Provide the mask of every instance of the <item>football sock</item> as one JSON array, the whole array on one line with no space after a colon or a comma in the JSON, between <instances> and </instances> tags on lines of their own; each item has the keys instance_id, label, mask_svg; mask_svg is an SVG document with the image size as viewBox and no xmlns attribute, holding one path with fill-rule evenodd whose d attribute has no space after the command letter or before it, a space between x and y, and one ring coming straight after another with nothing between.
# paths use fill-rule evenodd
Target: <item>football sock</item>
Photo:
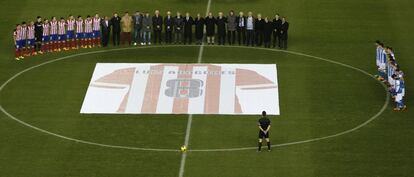
<instances>
[{"instance_id":1,"label":"football sock","mask_svg":"<svg viewBox=\"0 0 414 177\"><path fill-rule=\"evenodd\" d=\"M258 151L261 151L262 142L259 142L258 145Z\"/></svg>"},{"instance_id":2,"label":"football sock","mask_svg":"<svg viewBox=\"0 0 414 177\"><path fill-rule=\"evenodd\" d=\"M271 148L271 146L270 142L267 142L268 150L272 149Z\"/></svg>"}]
</instances>

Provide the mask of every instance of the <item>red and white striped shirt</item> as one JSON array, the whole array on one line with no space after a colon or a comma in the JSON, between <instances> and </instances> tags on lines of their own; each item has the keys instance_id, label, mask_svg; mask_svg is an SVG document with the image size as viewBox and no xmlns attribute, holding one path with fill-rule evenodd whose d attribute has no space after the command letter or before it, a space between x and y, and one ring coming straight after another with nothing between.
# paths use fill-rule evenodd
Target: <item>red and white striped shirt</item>
<instances>
[{"instance_id":1,"label":"red and white striped shirt","mask_svg":"<svg viewBox=\"0 0 414 177\"><path fill-rule=\"evenodd\" d=\"M27 39L27 26L22 26L21 29L21 40L23 40Z\"/></svg>"},{"instance_id":2,"label":"red and white striped shirt","mask_svg":"<svg viewBox=\"0 0 414 177\"><path fill-rule=\"evenodd\" d=\"M43 36L49 36L50 34L50 24L48 23L44 23L42 24L43 30Z\"/></svg>"},{"instance_id":3,"label":"red and white striped shirt","mask_svg":"<svg viewBox=\"0 0 414 177\"><path fill-rule=\"evenodd\" d=\"M22 40L21 31L20 27L19 29L18 27L14 33L14 36L16 41Z\"/></svg>"},{"instance_id":4,"label":"red and white striped shirt","mask_svg":"<svg viewBox=\"0 0 414 177\"><path fill-rule=\"evenodd\" d=\"M93 20L93 31L100 31L100 26L101 18L96 18L96 16Z\"/></svg>"},{"instance_id":5,"label":"red and white striped shirt","mask_svg":"<svg viewBox=\"0 0 414 177\"><path fill-rule=\"evenodd\" d=\"M83 29L83 20L77 20L76 23L76 33L83 33L84 32Z\"/></svg>"},{"instance_id":6,"label":"red and white striped shirt","mask_svg":"<svg viewBox=\"0 0 414 177\"><path fill-rule=\"evenodd\" d=\"M74 31L75 20L71 19L73 20L67 20L67 31Z\"/></svg>"},{"instance_id":7,"label":"red and white striped shirt","mask_svg":"<svg viewBox=\"0 0 414 177\"><path fill-rule=\"evenodd\" d=\"M93 23L92 19L88 19L90 20L86 19L85 22L85 33L91 33L92 31L92 23Z\"/></svg>"},{"instance_id":8,"label":"red and white striped shirt","mask_svg":"<svg viewBox=\"0 0 414 177\"><path fill-rule=\"evenodd\" d=\"M56 21L51 21L50 24L50 34L53 35L57 34L58 30L58 22Z\"/></svg>"},{"instance_id":9,"label":"red and white striped shirt","mask_svg":"<svg viewBox=\"0 0 414 177\"><path fill-rule=\"evenodd\" d=\"M34 39L35 37L34 32L35 34L35 26L33 25L31 25L27 27L27 39Z\"/></svg>"},{"instance_id":10,"label":"red and white striped shirt","mask_svg":"<svg viewBox=\"0 0 414 177\"><path fill-rule=\"evenodd\" d=\"M58 33L59 35L63 35L66 34L66 28L65 30L66 22L64 21L59 21L58 25L59 27Z\"/></svg>"}]
</instances>

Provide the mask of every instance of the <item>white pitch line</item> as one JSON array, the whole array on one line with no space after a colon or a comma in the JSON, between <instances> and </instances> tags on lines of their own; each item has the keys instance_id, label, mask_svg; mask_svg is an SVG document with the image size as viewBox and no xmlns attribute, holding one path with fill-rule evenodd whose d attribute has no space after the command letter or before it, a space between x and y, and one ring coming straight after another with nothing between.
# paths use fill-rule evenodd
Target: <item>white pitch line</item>
<instances>
[{"instance_id":1,"label":"white pitch line","mask_svg":"<svg viewBox=\"0 0 414 177\"><path fill-rule=\"evenodd\" d=\"M188 149L188 147L190 136L192 123L192 119L193 115L191 113L188 117L186 132L184 144ZM184 176L185 166L187 156L187 152L186 151L182 153L180 166L179 173L179 177L183 177ZM197 63L201 63L204 50L204 36L203 38L200 47L198 55ZM207 16L210 11L211 1L212 0L208 0L206 11L205 15Z\"/></svg>"},{"instance_id":2,"label":"white pitch line","mask_svg":"<svg viewBox=\"0 0 414 177\"><path fill-rule=\"evenodd\" d=\"M378 81L375 77L366 71L356 67L335 61L311 55L293 51L282 50L274 49L260 48L256 48L240 46L221 46L219 47L235 48L248 49L263 50L275 52L280 52L307 57L318 60L346 67L359 72L370 77L374 79L384 87L386 95L386 98L383 106L381 110L371 117L366 121L359 125L351 129L335 134L322 137L299 141L272 145L272 147L278 147L294 145L318 141L336 137L351 133L365 126L370 123L376 119L385 111L388 106L390 100L388 90L386 86L382 82ZM75 141L73 142L79 143L101 147L118 149L131 150L149 151L168 152L179 152L177 148L172 149L150 148L146 148L127 146L123 146L106 144L83 140L70 137L55 133L49 131L35 126L25 122L12 115L5 110L0 103L0 112L2 112L9 118L27 127L43 133L70 141ZM17 73L11 77L0 86L0 92L11 82L16 78L21 75L33 69L52 63L80 56L84 56L92 54L98 54L117 51L132 50L140 49L157 48L191 47L197 47L200 45L166 45L162 46L143 46L138 48L134 47L118 48L103 50L74 54L58 58L52 59L48 61L32 66L21 71ZM193 149L188 151L195 152L203 152L201 151L210 152L229 151L250 150L258 147L243 147L241 148L210 149ZM217 47L215 46L209 46L212 47Z\"/></svg>"}]
</instances>

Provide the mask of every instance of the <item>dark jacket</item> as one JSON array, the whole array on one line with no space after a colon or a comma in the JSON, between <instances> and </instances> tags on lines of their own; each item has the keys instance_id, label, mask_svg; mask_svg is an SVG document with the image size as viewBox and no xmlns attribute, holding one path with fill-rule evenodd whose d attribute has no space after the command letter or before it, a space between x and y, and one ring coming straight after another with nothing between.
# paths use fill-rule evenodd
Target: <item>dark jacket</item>
<instances>
[{"instance_id":1,"label":"dark jacket","mask_svg":"<svg viewBox=\"0 0 414 177\"><path fill-rule=\"evenodd\" d=\"M264 22L263 25L264 41L265 42L270 42L271 38L271 36L273 29L273 23L270 21L266 22L268 23Z\"/></svg>"},{"instance_id":2,"label":"dark jacket","mask_svg":"<svg viewBox=\"0 0 414 177\"><path fill-rule=\"evenodd\" d=\"M43 33L43 27L41 22L35 22L34 27L35 25L35 34L36 40L41 40Z\"/></svg>"},{"instance_id":3,"label":"dark jacket","mask_svg":"<svg viewBox=\"0 0 414 177\"><path fill-rule=\"evenodd\" d=\"M261 20L257 19L255 21L255 25L254 25L255 27L255 31L259 32L263 32L264 28L264 19L259 19Z\"/></svg>"},{"instance_id":4,"label":"dark jacket","mask_svg":"<svg viewBox=\"0 0 414 177\"><path fill-rule=\"evenodd\" d=\"M117 16L119 17L112 17L111 21L110 19L111 23L112 31L115 33L119 33L121 30L120 24L121 18L122 17Z\"/></svg>"},{"instance_id":5,"label":"dark jacket","mask_svg":"<svg viewBox=\"0 0 414 177\"><path fill-rule=\"evenodd\" d=\"M195 26L195 34L197 39L202 39L204 31L204 18L200 17L200 19L196 18L194 22Z\"/></svg>"},{"instance_id":6,"label":"dark jacket","mask_svg":"<svg viewBox=\"0 0 414 177\"><path fill-rule=\"evenodd\" d=\"M190 17L188 19L187 21L187 17L184 17L184 33L191 34L192 34L192 26L194 23L193 19L194 18Z\"/></svg>"},{"instance_id":7,"label":"dark jacket","mask_svg":"<svg viewBox=\"0 0 414 177\"><path fill-rule=\"evenodd\" d=\"M217 29L217 33L220 35L225 35L226 31L226 27L227 19L224 17L217 17L216 20Z\"/></svg>"},{"instance_id":8,"label":"dark jacket","mask_svg":"<svg viewBox=\"0 0 414 177\"><path fill-rule=\"evenodd\" d=\"M237 25L236 28L239 32L241 29L246 29L246 17L244 16L241 17L239 16L236 17L236 21ZM241 23L242 19L244 23L242 25Z\"/></svg>"},{"instance_id":9,"label":"dark jacket","mask_svg":"<svg viewBox=\"0 0 414 177\"><path fill-rule=\"evenodd\" d=\"M154 31L160 31L162 30L163 20L162 16L159 15L158 17L154 15L152 18L153 27Z\"/></svg>"},{"instance_id":10,"label":"dark jacket","mask_svg":"<svg viewBox=\"0 0 414 177\"><path fill-rule=\"evenodd\" d=\"M167 15L164 19L165 32L166 31L173 31L174 25L174 19L171 15L169 19Z\"/></svg>"},{"instance_id":11,"label":"dark jacket","mask_svg":"<svg viewBox=\"0 0 414 177\"><path fill-rule=\"evenodd\" d=\"M273 22L273 29L276 34L279 34L280 33L281 23L282 23L281 19L275 20L277 19L273 19L272 24Z\"/></svg>"},{"instance_id":12,"label":"dark jacket","mask_svg":"<svg viewBox=\"0 0 414 177\"><path fill-rule=\"evenodd\" d=\"M289 24L286 20L286 22L281 24L281 35L280 33L281 37L281 38L286 39L288 38L288 34Z\"/></svg>"},{"instance_id":13,"label":"dark jacket","mask_svg":"<svg viewBox=\"0 0 414 177\"><path fill-rule=\"evenodd\" d=\"M142 15L135 15L131 17L133 18L133 24L134 28L139 29L143 28L142 27Z\"/></svg>"},{"instance_id":14,"label":"dark jacket","mask_svg":"<svg viewBox=\"0 0 414 177\"><path fill-rule=\"evenodd\" d=\"M111 25L111 20L108 20L108 24L107 26L106 22L105 19L101 20L101 26L102 34L105 35L109 35L111 28L110 29Z\"/></svg>"},{"instance_id":15,"label":"dark jacket","mask_svg":"<svg viewBox=\"0 0 414 177\"><path fill-rule=\"evenodd\" d=\"M206 17L205 20L206 30L206 34L207 36L211 36L215 35L215 29L216 23L216 19L213 17L209 18L211 17Z\"/></svg>"},{"instance_id":16,"label":"dark jacket","mask_svg":"<svg viewBox=\"0 0 414 177\"><path fill-rule=\"evenodd\" d=\"M175 32L183 32L184 22L184 20L182 16L181 15L179 19L177 16L174 18L174 28Z\"/></svg>"}]
</instances>

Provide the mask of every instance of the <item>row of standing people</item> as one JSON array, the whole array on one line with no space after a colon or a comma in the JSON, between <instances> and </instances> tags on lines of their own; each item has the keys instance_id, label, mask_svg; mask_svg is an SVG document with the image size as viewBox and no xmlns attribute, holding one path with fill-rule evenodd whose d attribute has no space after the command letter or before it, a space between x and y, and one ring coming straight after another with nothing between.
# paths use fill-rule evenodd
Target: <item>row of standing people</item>
<instances>
[{"instance_id":1,"label":"row of standing people","mask_svg":"<svg viewBox=\"0 0 414 177\"><path fill-rule=\"evenodd\" d=\"M194 18L188 12L183 15L178 11L174 17L169 10L163 18L157 9L152 17L148 12L142 13L138 11L132 16L134 29L133 38L134 44L149 45L151 42L160 44L164 42L168 44L174 43L177 44L192 44L194 36L196 44L201 44L205 37L207 44L213 45L217 43L220 45L228 44L233 45L237 44L251 46L278 47L282 49L287 49L287 44L289 24L285 17L281 17L277 13L273 20L268 17L262 18L261 14L257 14L255 18L252 12L248 12L246 17L242 11L237 15L232 11L226 16L220 11L216 17L210 12L205 18L198 13ZM164 38L161 37L164 31ZM150 39L153 35L153 40Z\"/></svg>"},{"instance_id":2,"label":"row of standing people","mask_svg":"<svg viewBox=\"0 0 414 177\"><path fill-rule=\"evenodd\" d=\"M378 74L376 75L377 79L385 83L388 87L391 96L394 100L396 104L394 111L402 111L406 109L406 105L404 104L405 90L405 84L404 73L401 69L399 64L397 62L394 52L393 48L389 46L385 46L383 42L376 40L376 65L378 69Z\"/></svg>"},{"instance_id":3,"label":"row of standing people","mask_svg":"<svg viewBox=\"0 0 414 177\"><path fill-rule=\"evenodd\" d=\"M75 19L74 15L69 15L66 19L62 17L59 19L53 17L49 20L38 16L36 20L28 23L24 22L17 24L13 32L13 36L15 43L15 56L16 60L22 59L26 56L83 48L90 48L102 46L107 47L111 33L114 46L127 43L137 45L151 45L151 41L159 44L163 43L168 44L192 44L194 36L197 44L201 44L205 37L207 44L212 45L216 43L223 45L227 44L232 45L236 44L250 46L278 47L282 49L287 49L287 44L289 24L284 17L280 17L277 13L272 21L267 17L263 18L259 13L256 18L251 11L246 17L242 11L236 16L232 10L226 17L221 11L216 18L211 12L204 18L198 13L194 19L188 12L183 17L178 11L174 17L169 10L163 18L157 9L152 17L148 12L142 13L138 11L131 17L127 11L121 18L116 12L111 18L106 16L102 18L96 13L94 17L88 16L84 19L80 15Z\"/></svg>"}]
</instances>

